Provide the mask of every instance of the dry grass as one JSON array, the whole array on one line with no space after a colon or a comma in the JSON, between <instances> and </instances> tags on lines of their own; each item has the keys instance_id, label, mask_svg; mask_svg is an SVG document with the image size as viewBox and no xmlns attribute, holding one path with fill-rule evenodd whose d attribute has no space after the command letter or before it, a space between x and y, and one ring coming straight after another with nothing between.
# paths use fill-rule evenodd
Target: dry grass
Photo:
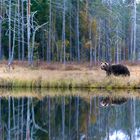
<instances>
[{"instance_id":1,"label":"dry grass","mask_svg":"<svg viewBox=\"0 0 140 140\"><path fill-rule=\"evenodd\" d=\"M35 88L33 87L40 88L101 88L112 89L116 88L121 89L131 89L140 88L140 66L138 65L134 65L130 66L129 64L128 68L130 69L131 76L129 77L117 77L113 76L109 77L106 77L106 73L103 71L98 67L97 66L90 69L88 64L77 65L75 64L69 64L64 67L62 64L54 64L48 65L44 63L42 65L41 63L39 67L27 67L26 62L23 67L22 64L14 64L14 68L9 71L4 63L0 65L0 87L24 87Z\"/></svg>"}]
</instances>

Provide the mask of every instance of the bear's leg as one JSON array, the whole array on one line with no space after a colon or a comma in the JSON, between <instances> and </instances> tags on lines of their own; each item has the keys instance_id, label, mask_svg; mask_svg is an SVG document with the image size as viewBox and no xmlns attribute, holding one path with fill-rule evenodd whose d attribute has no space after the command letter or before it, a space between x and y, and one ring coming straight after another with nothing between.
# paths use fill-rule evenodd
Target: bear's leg
<instances>
[{"instance_id":1,"label":"bear's leg","mask_svg":"<svg viewBox=\"0 0 140 140\"><path fill-rule=\"evenodd\" d=\"M111 72L110 71L106 71L106 75L109 76L111 75Z\"/></svg>"}]
</instances>

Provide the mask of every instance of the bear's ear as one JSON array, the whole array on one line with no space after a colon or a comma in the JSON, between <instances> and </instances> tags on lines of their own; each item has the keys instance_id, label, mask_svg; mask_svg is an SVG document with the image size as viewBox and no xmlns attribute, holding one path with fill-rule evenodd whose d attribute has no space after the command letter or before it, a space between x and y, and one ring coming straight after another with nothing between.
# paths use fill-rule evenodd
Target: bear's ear
<instances>
[{"instance_id":1,"label":"bear's ear","mask_svg":"<svg viewBox=\"0 0 140 140\"><path fill-rule=\"evenodd\" d=\"M102 62L100 64L102 65L103 64L107 65L105 63L107 62Z\"/></svg>"},{"instance_id":2,"label":"bear's ear","mask_svg":"<svg viewBox=\"0 0 140 140\"><path fill-rule=\"evenodd\" d=\"M110 64L106 62L104 64L108 66Z\"/></svg>"}]
</instances>

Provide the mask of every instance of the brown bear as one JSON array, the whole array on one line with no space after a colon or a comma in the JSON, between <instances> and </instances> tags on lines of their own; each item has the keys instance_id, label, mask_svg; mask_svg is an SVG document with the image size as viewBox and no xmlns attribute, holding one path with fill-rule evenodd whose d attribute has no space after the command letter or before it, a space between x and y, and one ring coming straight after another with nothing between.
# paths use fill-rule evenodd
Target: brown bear
<instances>
[{"instance_id":1,"label":"brown bear","mask_svg":"<svg viewBox=\"0 0 140 140\"><path fill-rule=\"evenodd\" d=\"M114 64L112 65L106 62L103 63L102 61L101 65L101 69L106 71L107 76L110 76L112 74L116 76L121 76L119 75L126 76L130 76L130 72L127 67L121 64Z\"/></svg>"}]
</instances>

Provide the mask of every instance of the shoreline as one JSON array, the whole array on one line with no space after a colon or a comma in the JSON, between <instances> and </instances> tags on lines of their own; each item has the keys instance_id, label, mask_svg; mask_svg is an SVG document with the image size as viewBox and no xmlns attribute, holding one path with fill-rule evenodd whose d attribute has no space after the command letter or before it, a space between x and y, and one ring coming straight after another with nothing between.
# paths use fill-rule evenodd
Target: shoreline
<instances>
[{"instance_id":1,"label":"shoreline","mask_svg":"<svg viewBox=\"0 0 140 140\"><path fill-rule=\"evenodd\" d=\"M18 98L29 98L31 97L36 98L41 100L46 97L51 97L51 98L64 96L65 97L78 97L88 99L95 97L103 97L120 98L139 98L140 100L140 90L127 90L119 89L111 90L99 89L101 90L95 89L86 90L82 89L75 89L71 90L65 89L26 89L14 88L12 89L0 89L0 97L3 98L13 97Z\"/></svg>"},{"instance_id":2,"label":"shoreline","mask_svg":"<svg viewBox=\"0 0 140 140\"><path fill-rule=\"evenodd\" d=\"M45 88L50 89L48 88L54 89L52 88L60 89L58 88L67 89L96 89L140 89L140 66L134 65L136 66L128 66L129 70L130 70L131 76L129 77L124 77L118 76L120 77L111 76L107 77L105 71L101 70L99 66L94 67L91 69L85 65L72 65L67 67L67 69L62 69L64 68L58 69L60 70L54 68L55 67L59 67L62 65L55 64L57 65L53 65L53 69L48 68L48 67L43 65L44 67L45 68L40 68L34 69L29 67L25 67L18 65L14 65L14 69L12 69L9 71L6 70L5 65L1 65L0 70L0 88L41 88L39 89Z\"/></svg>"},{"instance_id":3,"label":"shoreline","mask_svg":"<svg viewBox=\"0 0 140 140\"><path fill-rule=\"evenodd\" d=\"M52 89L73 89L140 89L140 81L134 80L130 78L126 77L116 77L112 76L110 77L106 77L99 81L99 80L85 78L85 79L81 77L80 79L67 78L47 79L43 79L43 78L39 76L39 77L31 79L22 79L8 77L6 78L0 78L0 88L28 88L32 89L36 88L43 89L41 88Z\"/></svg>"}]
</instances>

